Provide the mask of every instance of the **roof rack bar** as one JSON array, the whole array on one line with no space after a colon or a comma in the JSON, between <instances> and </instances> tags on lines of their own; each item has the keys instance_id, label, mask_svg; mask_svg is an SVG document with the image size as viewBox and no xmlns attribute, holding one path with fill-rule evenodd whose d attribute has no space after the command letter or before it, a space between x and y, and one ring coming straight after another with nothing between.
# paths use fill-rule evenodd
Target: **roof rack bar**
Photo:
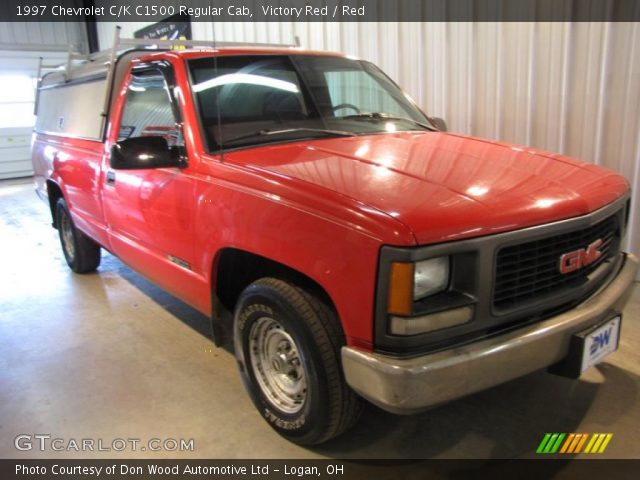
<instances>
[{"instance_id":1,"label":"roof rack bar","mask_svg":"<svg viewBox=\"0 0 640 480\"><path fill-rule=\"evenodd\" d=\"M145 47L152 51L155 49L161 50L170 49L177 47L182 47L179 49L194 48L200 48L215 49L219 47L253 47L258 48L262 47L267 48L294 48L299 47L299 39L296 37L296 43L292 44L266 43L244 42L227 42L192 40L171 40L149 39L124 38L120 37L120 27L116 26L117 33L111 48L92 53L87 57L82 57L92 61L96 61L111 57L112 52L122 53L128 48Z\"/></svg>"},{"instance_id":2,"label":"roof rack bar","mask_svg":"<svg viewBox=\"0 0 640 480\"><path fill-rule=\"evenodd\" d=\"M107 79L109 86L114 74L112 71L119 56L130 50L138 48L148 49L151 54L155 50L167 50L178 47L179 49L196 48L216 49L220 47L269 48L295 48L300 46L300 39L296 36L293 44L264 43L246 42L186 40L169 40L151 39L121 38L121 26L116 26L111 47L88 55L73 52L70 45L65 64L55 67L48 65L42 65L41 69L58 70L66 82L72 80L73 60L83 60L96 65L102 65L106 71ZM105 102L105 112L109 110L109 103Z\"/></svg>"},{"instance_id":3,"label":"roof rack bar","mask_svg":"<svg viewBox=\"0 0 640 480\"><path fill-rule=\"evenodd\" d=\"M120 39L119 46L148 46L163 47L167 48L179 46L180 47L196 47L200 46L205 47L214 48L214 41L186 40L171 40L145 39L127 38L125 39ZM215 41L215 47L222 46L255 47L296 47L299 45L291 44L263 43L247 42L223 42Z\"/></svg>"}]
</instances>

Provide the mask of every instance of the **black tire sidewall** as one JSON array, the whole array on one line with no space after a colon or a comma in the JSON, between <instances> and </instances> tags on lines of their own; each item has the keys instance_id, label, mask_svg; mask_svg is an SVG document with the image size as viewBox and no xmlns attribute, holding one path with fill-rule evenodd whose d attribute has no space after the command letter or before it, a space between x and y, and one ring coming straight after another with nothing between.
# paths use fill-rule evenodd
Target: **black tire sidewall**
<instances>
[{"instance_id":1,"label":"black tire sidewall","mask_svg":"<svg viewBox=\"0 0 640 480\"><path fill-rule=\"evenodd\" d=\"M101 249L100 245L79 230L76 226L64 198L59 198L56 204L56 217L57 225L61 246L66 262L73 272L82 274L95 271L99 265L101 260ZM67 251L63 237L62 219L66 217L68 221L71 234L71 239L74 248L73 257Z\"/></svg>"},{"instance_id":2,"label":"black tire sidewall","mask_svg":"<svg viewBox=\"0 0 640 480\"><path fill-rule=\"evenodd\" d=\"M313 443L325 428L329 417L327 376L324 370L322 360L316 349L313 335L299 313L278 293L263 286L251 287L246 295L242 297L238 306L236 322L237 347L242 348L239 356L242 378L254 404L262 416L276 431L290 440L300 444ZM291 336L296 344L306 376L307 394L303 408L298 413L290 414L279 410L265 397L253 371L249 350L249 334L252 326L260 317L269 316L278 322Z\"/></svg>"}]
</instances>

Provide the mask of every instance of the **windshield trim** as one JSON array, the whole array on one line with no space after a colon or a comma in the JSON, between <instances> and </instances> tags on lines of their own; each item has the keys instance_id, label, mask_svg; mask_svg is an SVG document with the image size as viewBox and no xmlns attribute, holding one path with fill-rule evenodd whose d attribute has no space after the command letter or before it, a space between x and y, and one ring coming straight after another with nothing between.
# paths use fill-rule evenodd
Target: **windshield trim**
<instances>
[{"instance_id":1,"label":"windshield trim","mask_svg":"<svg viewBox=\"0 0 640 480\"><path fill-rule=\"evenodd\" d=\"M283 145L302 142L333 140L337 138L344 138L347 140L364 138L370 136L409 134L414 134L418 133L425 134L434 133L429 130L424 130L406 130L394 132L382 131L374 131L357 134L355 132L352 137L348 137L340 135L314 136L284 139L274 139L271 141L263 141L259 143L255 143L240 145L229 146L221 150L211 151L204 152L212 155L217 155L258 148L265 146L279 145Z\"/></svg>"}]
</instances>

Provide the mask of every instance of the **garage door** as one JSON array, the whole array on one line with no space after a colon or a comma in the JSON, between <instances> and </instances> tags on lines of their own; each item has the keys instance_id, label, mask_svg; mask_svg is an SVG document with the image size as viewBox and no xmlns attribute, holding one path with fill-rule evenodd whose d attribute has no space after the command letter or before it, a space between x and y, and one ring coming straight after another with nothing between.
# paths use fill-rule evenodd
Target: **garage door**
<instances>
[{"instance_id":1,"label":"garage door","mask_svg":"<svg viewBox=\"0 0 640 480\"><path fill-rule=\"evenodd\" d=\"M34 82L32 78L26 75L0 74L0 179L15 178L29 176L33 174L30 157L30 141L34 120L33 112L34 92Z\"/></svg>"}]
</instances>

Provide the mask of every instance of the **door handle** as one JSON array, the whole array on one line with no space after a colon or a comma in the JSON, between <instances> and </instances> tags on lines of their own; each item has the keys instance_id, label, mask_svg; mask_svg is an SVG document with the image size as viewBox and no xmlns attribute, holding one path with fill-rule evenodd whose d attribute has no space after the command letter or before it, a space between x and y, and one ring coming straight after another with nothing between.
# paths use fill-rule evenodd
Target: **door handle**
<instances>
[{"instance_id":1,"label":"door handle","mask_svg":"<svg viewBox=\"0 0 640 480\"><path fill-rule=\"evenodd\" d=\"M109 185L115 185L116 180L116 176L114 171L107 171L106 178L106 184Z\"/></svg>"}]
</instances>

